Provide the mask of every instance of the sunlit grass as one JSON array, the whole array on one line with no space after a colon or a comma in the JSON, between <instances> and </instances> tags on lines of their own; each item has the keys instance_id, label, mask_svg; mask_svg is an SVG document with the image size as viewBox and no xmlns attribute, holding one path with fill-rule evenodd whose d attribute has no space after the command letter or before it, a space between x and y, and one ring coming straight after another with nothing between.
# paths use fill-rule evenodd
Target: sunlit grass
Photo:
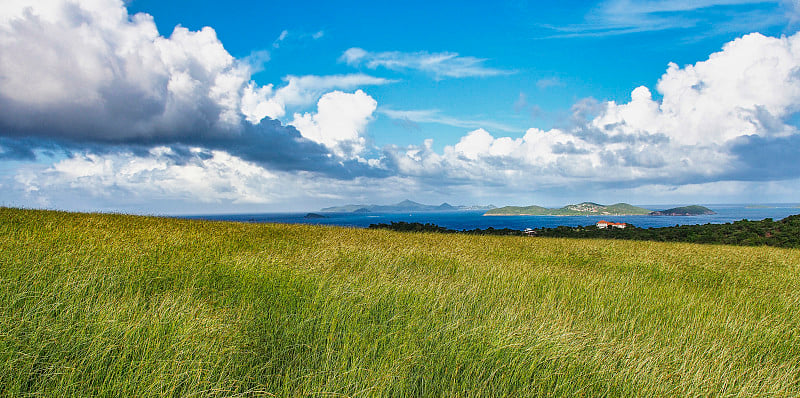
<instances>
[{"instance_id":1,"label":"sunlit grass","mask_svg":"<svg viewBox=\"0 0 800 398\"><path fill-rule=\"evenodd\" d=\"M645 395L796 396L800 393L800 250L642 242L402 233L332 227L207 222L114 215L95 215L0 208L0 395L96 396L188 395L501 396Z\"/></svg>"}]
</instances>

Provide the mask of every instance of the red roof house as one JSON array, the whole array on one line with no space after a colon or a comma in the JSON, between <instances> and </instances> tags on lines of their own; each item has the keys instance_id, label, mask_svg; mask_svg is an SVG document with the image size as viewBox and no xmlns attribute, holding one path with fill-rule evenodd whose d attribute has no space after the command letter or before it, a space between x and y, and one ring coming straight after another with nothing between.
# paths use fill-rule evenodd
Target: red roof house
<instances>
[{"instance_id":1,"label":"red roof house","mask_svg":"<svg viewBox=\"0 0 800 398\"><path fill-rule=\"evenodd\" d=\"M596 223L596 227L600 229L610 228L608 227L624 229L627 225L626 223L618 223L601 220Z\"/></svg>"}]
</instances>

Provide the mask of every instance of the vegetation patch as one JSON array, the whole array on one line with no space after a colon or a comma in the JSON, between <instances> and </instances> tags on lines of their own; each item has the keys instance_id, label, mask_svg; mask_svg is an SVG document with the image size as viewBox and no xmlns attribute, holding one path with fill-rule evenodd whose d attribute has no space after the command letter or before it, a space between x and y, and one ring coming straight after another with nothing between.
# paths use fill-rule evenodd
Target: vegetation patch
<instances>
[{"instance_id":1,"label":"vegetation patch","mask_svg":"<svg viewBox=\"0 0 800 398\"><path fill-rule=\"evenodd\" d=\"M800 387L800 250L766 247L744 247L598 239L576 239L399 232L373 229L196 221L119 215L84 214L0 208L0 396L95 396L294 396L298 395L407 396L798 396Z\"/></svg>"},{"instance_id":2,"label":"vegetation patch","mask_svg":"<svg viewBox=\"0 0 800 398\"><path fill-rule=\"evenodd\" d=\"M370 229L386 229L405 232L459 233L477 235L533 236L540 237L641 240L665 242L681 242L711 244L723 244L749 246L757 246L761 245L790 248L800 248L800 215L793 215L778 221L769 218L758 221L743 220L725 224L679 225L672 227L650 228L638 228L631 224L624 224L625 228L599 228L595 225L573 227L563 226L548 228L528 229L524 231L506 228L498 229L490 227L486 229L458 230L450 229L433 224L398 222L371 224Z\"/></svg>"}]
</instances>

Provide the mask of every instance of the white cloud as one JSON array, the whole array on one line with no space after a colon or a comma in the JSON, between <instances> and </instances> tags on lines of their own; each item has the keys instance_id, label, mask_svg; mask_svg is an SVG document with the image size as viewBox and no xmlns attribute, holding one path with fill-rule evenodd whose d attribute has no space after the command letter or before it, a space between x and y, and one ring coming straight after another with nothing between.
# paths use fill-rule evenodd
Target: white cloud
<instances>
[{"instance_id":1,"label":"white cloud","mask_svg":"<svg viewBox=\"0 0 800 398\"><path fill-rule=\"evenodd\" d=\"M121 211L178 214L207 214L214 212L306 211L327 206L336 201L392 201L399 195L411 195L422 190L415 179L395 176L377 179L365 177L343 180L302 172L286 172L270 170L223 151L210 151L198 148L192 149L192 155L178 154L170 147L154 147L146 154L128 152L97 154L90 153L74 154L69 158L55 161L52 165L30 164L21 166L13 175L0 175L0 203L13 206L39 206L59 209ZM364 190L365 185L372 188L368 191Z\"/></svg>"},{"instance_id":2,"label":"white cloud","mask_svg":"<svg viewBox=\"0 0 800 398\"><path fill-rule=\"evenodd\" d=\"M586 22L582 24L562 26L546 26L561 33L550 37L570 37L607 36L656 31L705 27L713 33L732 32L738 29L752 31L763 27L774 26L793 22L796 14L796 6L790 4L790 0L696 0L692 1L678 0L635 1L627 0L607 0L592 8L585 18ZM761 9L765 4L775 8L766 12ZM761 6L750 10L741 6ZM783 12L775 12L782 8L787 10ZM747 21L743 26L742 21Z\"/></svg>"},{"instance_id":3,"label":"white cloud","mask_svg":"<svg viewBox=\"0 0 800 398\"><path fill-rule=\"evenodd\" d=\"M603 184L646 185L656 181L678 183L760 178L757 172L770 172L770 178L784 178L795 173L797 168L785 166L785 151L772 155L773 168L747 162L768 160L741 156L756 150L770 151L797 144L800 133L786 121L800 108L800 33L790 37L774 38L751 34L726 44L720 52L712 54L708 60L681 68L672 63L656 85L662 100L654 100L650 90L643 86L633 89L629 103L608 102L599 107L599 113L573 128L544 131L530 128L522 138L495 137L483 129L472 130L454 145L446 146L441 154L433 153L430 141L421 147L394 148L388 153L399 171L410 175L439 176L442 180L495 182L507 186L568 186L582 183ZM749 143L771 144L762 148L746 147Z\"/></svg>"},{"instance_id":4,"label":"white cloud","mask_svg":"<svg viewBox=\"0 0 800 398\"><path fill-rule=\"evenodd\" d=\"M524 130L506 124L487 120L468 120L451 117L441 114L441 111L435 109L431 110L397 110L383 107L377 112L393 119L410 122L419 123L432 123L464 128L488 128L494 130L509 132L520 132Z\"/></svg>"},{"instance_id":5,"label":"white cloud","mask_svg":"<svg viewBox=\"0 0 800 398\"><path fill-rule=\"evenodd\" d=\"M393 158L401 172L416 175L435 175L442 174L443 179L460 179L480 180L502 184L510 184L523 181L541 183L548 181L552 182L569 183L565 178L579 178L589 174L596 174L596 169L603 165L600 149L574 136L556 129L548 131L529 129L522 138L501 137L496 138L484 129L478 129L468 133L454 145L445 146L442 155L431 153L432 142L426 142L425 148L411 147L393 152Z\"/></svg>"},{"instance_id":6,"label":"white cloud","mask_svg":"<svg viewBox=\"0 0 800 398\"><path fill-rule=\"evenodd\" d=\"M306 138L326 146L339 156L350 157L357 155L364 150L366 128L377 106L377 102L363 91L359 90L352 94L339 91L330 92L322 96L318 102L316 113L294 114L294 119L289 124L295 127Z\"/></svg>"},{"instance_id":7,"label":"white cloud","mask_svg":"<svg viewBox=\"0 0 800 398\"><path fill-rule=\"evenodd\" d=\"M452 148L454 152L470 160L477 160L481 155L491 153L492 148L495 141L493 137L488 132L483 129L479 129L469 133L465 136Z\"/></svg>"},{"instance_id":8,"label":"white cloud","mask_svg":"<svg viewBox=\"0 0 800 398\"><path fill-rule=\"evenodd\" d=\"M237 203L269 203L276 198L274 187L279 184L279 176L263 168L222 151L207 151L197 148L193 150L195 156L183 162L176 162L171 149L167 147L157 147L150 150L148 155L141 156L130 153L121 153L104 155L90 154L77 155L58 162L25 182L28 190L48 195L54 188L84 191L93 197L116 197L121 194L128 200L183 200L208 203L226 202Z\"/></svg>"},{"instance_id":9,"label":"white cloud","mask_svg":"<svg viewBox=\"0 0 800 398\"><path fill-rule=\"evenodd\" d=\"M220 136L237 136L245 119L254 125L265 117L277 118L286 114L287 108L311 105L324 93L336 89L350 90L366 85L388 84L390 80L359 74L324 76L286 76L284 87L260 86L251 80L251 73L260 70L270 54L261 50L239 61L228 53L212 28L206 27L194 32L178 25L169 37L160 36L152 17L142 13L130 15L120 0L4 1L0 9L0 126L11 134L108 142L125 142L141 140ZM286 39L291 34L284 30L276 43Z\"/></svg>"},{"instance_id":10,"label":"white cloud","mask_svg":"<svg viewBox=\"0 0 800 398\"><path fill-rule=\"evenodd\" d=\"M485 66L486 59L477 58L469 56L461 56L457 53L449 52L431 53L423 51L410 53L394 51L384 52L371 52L358 48L350 48L341 55L340 61L352 66L364 65L370 69L375 69L380 67L396 71L416 70L433 75L436 79L449 78L482 77L510 74L514 72Z\"/></svg>"},{"instance_id":11,"label":"white cloud","mask_svg":"<svg viewBox=\"0 0 800 398\"><path fill-rule=\"evenodd\" d=\"M195 32L178 26L168 38L159 35L152 17L146 14L129 15L121 1L106 0L4 2L0 12L0 96L0 121L11 130L49 129L63 136L95 137L110 141L152 136L189 135L196 131L228 131L236 129L241 120L240 99L242 89L249 83L249 65L237 61L224 48L213 29L207 27Z\"/></svg>"},{"instance_id":12,"label":"white cloud","mask_svg":"<svg viewBox=\"0 0 800 398\"><path fill-rule=\"evenodd\" d=\"M280 43L286 39L289 34L288 30L283 30L280 34L278 38L273 42L273 48L277 48L276 49L280 47Z\"/></svg>"},{"instance_id":13,"label":"white cloud","mask_svg":"<svg viewBox=\"0 0 800 398\"><path fill-rule=\"evenodd\" d=\"M290 75L284 78L286 85L276 90L270 85L259 87L252 84L245 88L243 99L243 110L250 122L256 122L266 117L277 119L282 117L286 114L287 108L293 108L311 105L320 98L323 94L332 90L350 90L360 87L371 85L382 85L391 83L395 81L359 73L353 74L318 76L313 75L299 76Z\"/></svg>"},{"instance_id":14,"label":"white cloud","mask_svg":"<svg viewBox=\"0 0 800 398\"><path fill-rule=\"evenodd\" d=\"M757 34L750 34L726 44L722 51L712 54L708 60L681 68L672 62L656 87L663 98L660 102L652 100L649 89L640 87L633 91L631 101L626 104L609 103L604 114L592 122L593 126L612 135L649 133L666 135L675 142L685 144L722 144L741 135L782 136L795 133L797 129L784 123L788 116L800 110L800 76L797 72L800 67L800 35L780 38L772 38Z\"/></svg>"},{"instance_id":15,"label":"white cloud","mask_svg":"<svg viewBox=\"0 0 800 398\"><path fill-rule=\"evenodd\" d=\"M544 189L571 188L586 191L614 185L635 186L661 181L674 183L683 179L692 180L712 179L724 173L731 160L728 155L703 148L672 146L666 147L641 143L624 143L602 144L589 142L572 133L555 129L546 131L530 128L522 138L495 137L486 131L480 129L467 133L456 145L447 145L440 155L432 150L432 142L428 141L422 146L396 147L387 152L390 161L402 175L411 175L449 185L492 185L506 192L531 192Z\"/></svg>"},{"instance_id":16,"label":"white cloud","mask_svg":"<svg viewBox=\"0 0 800 398\"><path fill-rule=\"evenodd\" d=\"M375 170L377 160L341 159L334 155L349 156L362 152L365 145L364 135L368 116L359 116L360 108L338 114L350 120L350 125L324 112L307 118L311 121L303 126L307 139L296 130L264 117L276 118L314 103L327 92L337 89L354 89L364 85L386 84L392 81L359 73L328 76L287 76L283 86L260 86L251 79L251 74L263 67L270 55L264 50L238 60L227 52L212 28L206 27L194 32L178 25L169 37L161 37L151 16L141 13L130 16L121 0L29 0L0 2L0 156L4 159L35 159L36 148L45 146L71 152L88 150L100 153L131 150L132 145L138 151L160 145L176 148L197 147L221 152L276 170L293 170L344 179L387 174L385 170ZM295 38L291 32L281 34L283 40ZM321 35L307 35L308 40Z\"/></svg>"},{"instance_id":17,"label":"white cloud","mask_svg":"<svg viewBox=\"0 0 800 398\"><path fill-rule=\"evenodd\" d=\"M671 64L652 91L644 86L634 89L627 103L607 102L598 106L595 114L576 127L545 130L529 129L521 136L493 136L492 131L516 132L513 127L487 121L455 119L434 110L379 110L382 115L413 122L446 124L470 130L463 138L436 153L431 139L418 146L386 148L384 158L365 159L368 125L377 110L377 101L360 90L350 93L339 91L393 82L364 74L321 76L286 76L283 86L261 86L252 81L253 61L236 60L225 50L211 27L194 32L178 26L168 38L159 35L151 17L145 14L129 15L120 1L102 0L20 2L12 0L0 4L0 128L12 137L64 138L93 143L175 143L174 149L154 148L146 155L125 152L101 155L86 153L63 160L46 169L17 173L13 182L2 176L3 191L13 186L45 203L57 203L60 192L85 193L93 197L113 196L117 200L170 200L218 203L287 203L301 195L357 197L365 186L387 193L396 182L411 191L445 190L455 185L489 187L501 192L526 192L557 187L638 187L694 183L700 187L714 187L713 182L759 178L757 167L781 170L768 178L796 180L798 173L794 157L800 136L790 120L800 107L800 34L779 38L750 34L730 43L705 61L683 67ZM448 53L372 53L356 48L345 51L342 62L374 68L423 71L437 78L496 75L510 72L485 67L485 60ZM289 112L296 130L282 128L278 122L247 126L266 117L281 118ZM0 155L26 151L3 140ZM176 154L180 146L203 146L214 147ZM251 131L238 140L222 140L217 136L234 134ZM332 164L342 167L326 177L319 172ZM317 103L317 111L304 113L298 108ZM756 165L753 160L786 166L782 168ZM308 168L308 158L314 164L331 161L318 169ZM761 157L747 158L741 155L758 151ZM354 164L370 170L352 173ZM783 147L782 156L769 152ZM172 137L192 137L184 140L168 140Z\"/></svg>"},{"instance_id":18,"label":"white cloud","mask_svg":"<svg viewBox=\"0 0 800 398\"><path fill-rule=\"evenodd\" d=\"M257 73L262 71L265 69L265 65L270 61L271 55L269 51L263 50L254 50L247 56L241 59L240 62L248 67L249 71L253 73Z\"/></svg>"},{"instance_id":19,"label":"white cloud","mask_svg":"<svg viewBox=\"0 0 800 398\"><path fill-rule=\"evenodd\" d=\"M605 14L619 16L616 18L621 18L628 19L635 15L661 14L662 13L695 11L701 9L723 6L733 6L749 4L778 3L778 1L768 0L667 0L645 1L617 0L605 1L600 8Z\"/></svg>"}]
</instances>

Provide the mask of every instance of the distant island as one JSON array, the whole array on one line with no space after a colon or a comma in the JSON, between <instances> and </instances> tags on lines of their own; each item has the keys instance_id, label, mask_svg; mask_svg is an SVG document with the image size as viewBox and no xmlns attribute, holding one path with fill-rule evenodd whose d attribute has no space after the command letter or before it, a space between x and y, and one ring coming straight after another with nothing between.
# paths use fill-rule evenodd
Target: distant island
<instances>
[{"instance_id":1,"label":"distant island","mask_svg":"<svg viewBox=\"0 0 800 398\"><path fill-rule=\"evenodd\" d=\"M369 213L373 212L380 213L413 212L459 211L472 210L490 210L496 207L492 205L484 206L471 205L473 206L454 206L447 203L443 203L439 205L428 205L419 203L409 200L405 200L393 205L358 204L354 204L342 206L329 207L321 209L320 212L341 213Z\"/></svg>"},{"instance_id":2,"label":"distant island","mask_svg":"<svg viewBox=\"0 0 800 398\"><path fill-rule=\"evenodd\" d=\"M753 205L749 205L745 206L745 208L750 209L766 209L787 208L800 208L800 205L794 204L789 204L769 205L765 205L755 204Z\"/></svg>"},{"instance_id":3,"label":"distant island","mask_svg":"<svg viewBox=\"0 0 800 398\"><path fill-rule=\"evenodd\" d=\"M305 219L317 219L328 218L327 216L315 213L309 213L304 216Z\"/></svg>"},{"instance_id":4,"label":"distant island","mask_svg":"<svg viewBox=\"0 0 800 398\"><path fill-rule=\"evenodd\" d=\"M660 211L655 211L650 213L650 215L659 216L691 216L706 215L710 215L717 214L713 211L703 206L693 205L689 206L678 207Z\"/></svg>"},{"instance_id":5,"label":"distant island","mask_svg":"<svg viewBox=\"0 0 800 398\"><path fill-rule=\"evenodd\" d=\"M603 205L591 202L585 202L581 203L568 205L560 208L548 208L534 205L525 207L511 206L501 207L487 211L484 216L519 216L523 215L540 216L588 216L592 215L607 216L649 215L658 216L691 216L717 214L715 212L703 206L696 205L679 207L664 210L656 211L635 206L625 203L619 203L611 205Z\"/></svg>"},{"instance_id":6,"label":"distant island","mask_svg":"<svg viewBox=\"0 0 800 398\"><path fill-rule=\"evenodd\" d=\"M605 205L589 202L569 205L559 208L547 208L535 205L523 207L513 206L509 206L493 209L486 212L484 216L507 216L527 215L568 216L595 215L649 215L652 210L634 206L626 203L619 203L611 205Z\"/></svg>"}]
</instances>

